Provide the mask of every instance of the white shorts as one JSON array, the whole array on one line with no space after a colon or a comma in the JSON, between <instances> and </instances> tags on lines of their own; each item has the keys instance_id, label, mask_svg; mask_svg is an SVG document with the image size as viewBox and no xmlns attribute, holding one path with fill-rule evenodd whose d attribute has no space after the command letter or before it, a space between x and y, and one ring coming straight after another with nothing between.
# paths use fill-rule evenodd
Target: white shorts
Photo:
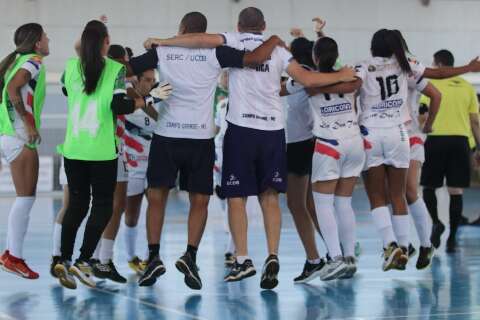
<instances>
[{"instance_id":1,"label":"white shorts","mask_svg":"<svg viewBox=\"0 0 480 320\"><path fill-rule=\"evenodd\" d=\"M409 137L410 151L410 160L413 161L417 161L421 163L424 163L425 159L424 138L421 136L417 135L413 135Z\"/></svg>"},{"instance_id":2,"label":"white shorts","mask_svg":"<svg viewBox=\"0 0 480 320\"><path fill-rule=\"evenodd\" d=\"M146 178L132 178L130 177L128 181L127 188L127 197L143 194L148 186Z\"/></svg>"},{"instance_id":3,"label":"white shorts","mask_svg":"<svg viewBox=\"0 0 480 320\"><path fill-rule=\"evenodd\" d=\"M122 154L118 156L117 176L117 182L128 182L129 178L127 166L127 162L126 162L123 154Z\"/></svg>"},{"instance_id":4,"label":"white shorts","mask_svg":"<svg viewBox=\"0 0 480 320\"><path fill-rule=\"evenodd\" d=\"M27 142L27 136L24 128L16 128L15 131L16 131L15 136L3 135L0 136L0 150L2 151L2 155L7 162L10 163L12 162L19 156Z\"/></svg>"},{"instance_id":5,"label":"white shorts","mask_svg":"<svg viewBox=\"0 0 480 320\"><path fill-rule=\"evenodd\" d=\"M408 133L404 125L403 124L395 127L385 128L366 128L364 133L364 143L367 157L366 160L365 170L382 165L388 165L397 168L409 168L410 156L410 149Z\"/></svg>"},{"instance_id":6,"label":"white shorts","mask_svg":"<svg viewBox=\"0 0 480 320\"><path fill-rule=\"evenodd\" d=\"M68 185L68 182L65 170L64 163L64 158L62 157L61 161L61 165L59 171L59 183L61 186L65 186Z\"/></svg>"},{"instance_id":7,"label":"white shorts","mask_svg":"<svg viewBox=\"0 0 480 320\"><path fill-rule=\"evenodd\" d=\"M314 155L313 154L311 182L334 180L341 178L358 177L360 174L363 168L365 160L365 153L363 144L363 140L361 136L357 136L349 139L337 140L330 140L316 139Z\"/></svg>"}]
</instances>

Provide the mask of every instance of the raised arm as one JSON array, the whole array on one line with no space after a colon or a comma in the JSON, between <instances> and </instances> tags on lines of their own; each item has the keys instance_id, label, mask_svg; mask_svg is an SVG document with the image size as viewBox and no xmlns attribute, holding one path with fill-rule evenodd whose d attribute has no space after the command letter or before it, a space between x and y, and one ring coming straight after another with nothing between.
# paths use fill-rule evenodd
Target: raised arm
<instances>
[{"instance_id":1,"label":"raised arm","mask_svg":"<svg viewBox=\"0 0 480 320\"><path fill-rule=\"evenodd\" d=\"M336 84L322 87L318 87L308 88L305 89L307 93L311 96L312 96L323 93L333 94L337 93L338 94L345 94L352 93L356 91L361 87L362 83L363 83L361 79L357 78L354 81L341 83Z\"/></svg>"},{"instance_id":2,"label":"raised arm","mask_svg":"<svg viewBox=\"0 0 480 320\"><path fill-rule=\"evenodd\" d=\"M429 83L422 92L426 96L430 98L428 117L424 124L423 129L423 133L428 133L432 132L432 128L437 114L439 110L441 101L441 94L435 86Z\"/></svg>"},{"instance_id":3,"label":"raised arm","mask_svg":"<svg viewBox=\"0 0 480 320\"><path fill-rule=\"evenodd\" d=\"M300 64L294 60L289 65L287 69L287 73L296 81L306 87L321 87L342 82L348 82L356 80L355 74L356 74L354 69L350 67L344 67L337 72L333 73L325 73L313 72L305 70Z\"/></svg>"},{"instance_id":4,"label":"raised arm","mask_svg":"<svg viewBox=\"0 0 480 320\"><path fill-rule=\"evenodd\" d=\"M426 68L423 76L427 78L436 79L444 79L453 77L461 75L466 73L473 72L480 72L480 62L477 57L468 64L463 66L457 67L448 67L430 68Z\"/></svg>"},{"instance_id":5,"label":"raised arm","mask_svg":"<svg viewBox=\"0 0 480 320\"><path fill-rule=\"evenodd\" d=\"M172 38L165 39L153 38L148 38L144 43L144 48L149 49L156 46L170 46L192 48L215 48L221 46L225 43L225 37L219 34L195 33L191 33L177 36Z\"/></svg>"}]
</instances>

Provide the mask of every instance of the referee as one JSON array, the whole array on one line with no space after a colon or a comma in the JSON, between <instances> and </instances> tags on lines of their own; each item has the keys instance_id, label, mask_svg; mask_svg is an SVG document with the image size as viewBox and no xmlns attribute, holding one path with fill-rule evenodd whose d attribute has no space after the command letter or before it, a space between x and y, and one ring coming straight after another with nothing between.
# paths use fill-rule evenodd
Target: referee
<instances>
[{"instance_id":1,"label":"referee","mask_svg":"<svg viewBox=\"0 0 480 320\"><path fill-rule=\"evenodd\" d=\"M450 197L449 213L450 217L450 232L447 242L447 253L455 253L456 243L456 233L462 216L463 204L463 189L470 186L470 156L469 137L473 134L476 144L480 144L479 107L475 90L472 85L459 76L443 80L431 80L432 84L441 92L442 96L441 106L433 126L433 131L428 135L425 145L425 154L426 158L422 168L421 181L423 188L423 197L433 222L431 240L434 247L439 248L441 236L445 229L444 224L439 220L435 190L443 186L445 177ZM434 67L450 67L454 65L454 56L449 50L441 50L434 54ZM480 153L476 150L475 159L480 160Z\"/></svg>"}]
</instances>

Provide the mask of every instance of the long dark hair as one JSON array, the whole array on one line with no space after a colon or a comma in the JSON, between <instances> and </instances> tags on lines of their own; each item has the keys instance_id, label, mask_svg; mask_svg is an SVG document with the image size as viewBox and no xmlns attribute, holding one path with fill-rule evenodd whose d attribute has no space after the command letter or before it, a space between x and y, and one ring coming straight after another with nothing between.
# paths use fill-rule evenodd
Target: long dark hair
<instances>
[{"instance_id":1,"label":"long dark hair","mask_svg":"<svg viewBox=\"0 0 480 320\"><path fill-rule=\"evenodd\" d=\"M17 54L27 54L35 52L35 47L36 43L40 41L43 34L43 29L41 25L36 23L30 23L20 26L15 32L14 37L14 41L16 48L13 52L6 56L0 63L0 103L2 100L2 94L5 84L5 76L8 70L12 65L16 58Z\"/></svg>"},{"instance_id":2,"label":"long dark hair","mask_svg":"<svg viewBox=\"0 0 480 320\"><path fill-rule=\"evenodd\" d=\"M327 37L323 37L318 39L314 46L313 52L318 62L318 70L322 72L334 72L333 67L334 67L339 55L338 46L334 39Z\"/></svg>"},{"instance_id":3,"label":"long dark hair","mask_svg":"<svg viewBox=\"0 0 480 320\"><path fill-rule=\"evenodd\" d=\"M374 34L372 39L371 46L371 52L374 57L383 57L388 58L394 56L397 60L402 70L409 73L411 72L411 68L408 59L407 59L404 46L402 45L402 41L398 34L390 30L385 29L381 29Z\"/></svg>"},{"instance_id":4,"label":"long dark hair","mask_svg":"<svg viewBox=\"0 0 480 320\"><path fill-rule=\"evenodd\" d=\"M295 60L301 64L311 67L311 68L315 68L312 57L312 53L314 42L302 37L293 40L290 46L291 53Z\"/></svg>"},{"instance_id":5,"label":"long dark hair","mask_svg":"<svg viewBox=\"0 0 480 320\"><path fill-rule=\"evenodd\" d=\"M96 89L99 80L105 65L105 60L102 54L102 50L105 38L108 38L108 31L105 25L101 21L93 20L86 25L81 37L80 56L81 67L83 72L84 90L87 95L93 93Z\"/></svg>"}]
</instances>

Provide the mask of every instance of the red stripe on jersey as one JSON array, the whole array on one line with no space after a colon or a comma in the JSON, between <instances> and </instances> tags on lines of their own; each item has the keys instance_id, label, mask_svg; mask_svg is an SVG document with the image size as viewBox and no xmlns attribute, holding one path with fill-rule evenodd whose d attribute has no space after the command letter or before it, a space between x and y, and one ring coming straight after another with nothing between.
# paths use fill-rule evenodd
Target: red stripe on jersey
<instances>
[{"instance_id":1,"label":"red stripe on jersey","mask_svg":"<svg viewBox=\"0 0 480 320\"><path fill-rule=\"evenodd\" d=\"M130 166L133 167L138 167L138 162L133 160L128 159L130 160L127 161Z\"/></svg>"},{"instance_id":2,"label":"red stripe on jersey","mask_svg":"<svg viewBox=\"0 0 480 320\"><path fill-rule=\"evenodd\" d=\"M415 137L410 137L409 141L410 143L410 147L412 147L417 144L419 145L423 145L424 143L424 141L419 137L417 137L413 136Z\"/></svg>"},{"instance_id":3,"label":"red stripe on jersey","mask_svg":"<svg viewBox=\"0 0 480 320\"><path fill-rule=\"evenodd\" d=\"M315 152L331 157L337 160L339 160L341 155L340 154L337 150L325 144L322 144L317 142L315 146Z\"/></svg>"},{"instance_id":4,"label":"red stripe on jersey","mask_svg":"<svg viewBox=\"0 0 480 320\"><path fill-rule=\"evenodd\" d=\"M34 102L34 98L33 95L29 92L28 91L27 98L27 105L31 107L33 111Z\"/></svg>"},{"instance_id":5,"label":"red stripe on jersey","mask_svg":"<svg viewBox=\"0 0 480 320\"><path fill-rule=\"evenodd\" d=\"M364 145L364 149L368 150L373 148L372 144L367 140L365 139L363 139Z\"/></svg>"},{"instance_id":6,"label":"red stripe on jersey","mask_svg":"<svg viewBox=\"0 0 480 320\"><path fill-rule=\"evenodd\" d=\"M124 136L125 130L123 127L119 126L117 126L116 131L116 133L117 137L123 138L122 137Z\"/></svg>"},{"instance_id":7,"label":"red stripe on jersey","mask_svg":"<svg viewBox=\"0 0 480 320\"><path fill-rule=\"evenodd\" d=\"M139 142L131 137L127 135L124 135L123 138L126 146L133 148L135 150L140 153L143 153L144 151L143 145Z\"/></svg>"}]
</instances>

